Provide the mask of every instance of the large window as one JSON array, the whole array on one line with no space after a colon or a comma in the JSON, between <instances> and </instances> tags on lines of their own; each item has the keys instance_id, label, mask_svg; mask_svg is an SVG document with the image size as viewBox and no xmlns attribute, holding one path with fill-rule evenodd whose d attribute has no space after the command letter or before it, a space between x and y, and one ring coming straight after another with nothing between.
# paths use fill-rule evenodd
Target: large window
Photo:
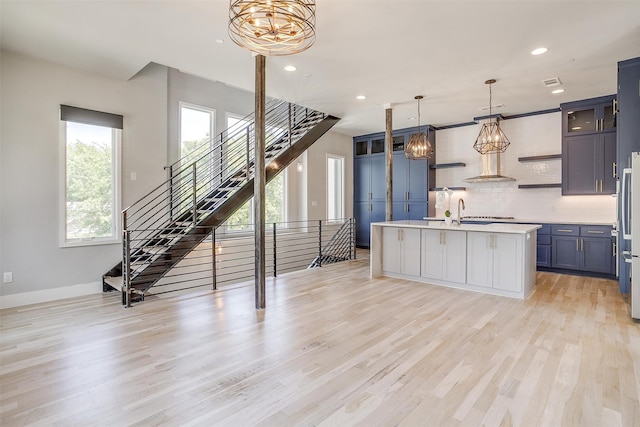
<instances>
[{"instance_id":1,"label":"large window","mask_svg":"<svg viewBox=\"0 0 640 427\"><path fill-rule=\"evenodd\" d=\"M120 144L122 124L122 116L61 105L61 141L60 145L61 185L61 246L68 246L115 243L120 241L120 170Z\"/></svg>"},{"instance_id":2,"label":"large window","mask_svg":"<svg viewBox=\"0 0 640 427\"><path fill-rule=\"evenodd\" d=\"M344 157L328 154L327 157L327 220L336 220L344 218Z\"/></svg>"},{"instance_id":3,"label":"large window","mask_svg":"<svg viewBox=\"0 0 640 427\"><path fill-rule=\"evenodd\" d=\"M206 153L210 149L210 145L202 145L211 140L215 133L215 111L208 108L185 103L180 103L180 135L181 159L194 152L199 148Z\"/></svg>"},{"instance_id":4,"label":"large window","mask_svg":"<svg viewBox=\"0 0 640 427\"><path fill-rule=\"evenodd\" d=\"M226 157L227 164L232 168L241 168L246 163L247 137L246 127L249 123L234 115L227 115L227 127L230 131L229 140ZM265 213L266 223L281 223L285 221L285 178L286 170L281 172L268 183L265 188ZM226 229L229 231L247 231L251 229L250 225L254 223L253 198L252 198L230 216L226 222ZM274 134L277 136L282 133L268 128L266 132L267 141ZM252 140L253 136L253 129L251 128L250 140Z\"/></svg>"}]
</instances>

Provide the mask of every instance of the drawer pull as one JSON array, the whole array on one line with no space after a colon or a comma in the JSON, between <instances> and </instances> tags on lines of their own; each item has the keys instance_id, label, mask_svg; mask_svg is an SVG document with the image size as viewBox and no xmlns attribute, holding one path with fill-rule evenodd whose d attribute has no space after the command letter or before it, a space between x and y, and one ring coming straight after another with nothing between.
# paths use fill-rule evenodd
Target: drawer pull
<instances>
[{"instance_id":1,"label":"drawer pull","mask_svg":"<svg viewBox=\"0 0 640 427\"><path fill-rule=\"evenodd\" d=\"M570 233L574 231L571 229L560 229L556 231L561 232L566 232Z\"/></svg>"},{"instance_id":2,"label":"drawer pull","mask_svg":"<svg viewBox=\"0 0 640 427\"><path fill-rule=\"evenodd\" d=\"M605 234L603 233L605 232L601 231L588 230L587 233L594 234Z\"/></svg>"}]
</instances>

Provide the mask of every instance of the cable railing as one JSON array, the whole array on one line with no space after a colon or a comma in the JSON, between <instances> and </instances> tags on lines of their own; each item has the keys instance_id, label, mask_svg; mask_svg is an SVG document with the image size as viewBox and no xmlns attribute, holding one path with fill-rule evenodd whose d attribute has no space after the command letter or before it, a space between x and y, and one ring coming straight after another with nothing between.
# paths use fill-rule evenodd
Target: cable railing
<instances>
[{"instance_id":1,"label":"cable railing","mask_svg":"<svg viewBox=\"0 0 640 427\"><path fill-rule=\"evenodd\" d=\"M195 226L190 229L199 231L192 236L194 246L178 263L169 265L169 271L150 289L137 289L130 279L143 265L139 262L125 264L124 273L124 291L127 298L122 302L130 306L133 299L143 300L146 295L158 295L197 288L208 287L215 290L221 287L250 281L254 279L255 271L255 245L253 233L226 231L224 226L218 227ZM274 277L291 272L353 259L356 259L355 232L355 220L351 218L336 220L322 220L269 223L266 228L265 242L266 276ZM124 260L128 259L126 251L138 244L129 230L125 234L124 251ZM249 229L253 225L244 225Z\"/></svg>"},{"instance_id":2,"label":"cable railing","mask_svg":"<svg viewBox=\"0 0 640 427\"><path fill-rule=\"evenodd\" d=\"M198 227L218 208L253 179L255 152L254 129L254 114L250 114L210 140L206 141L179 160L167 167L167 180L123 211L123 231L129 234L129 246L123 249L129 259L123 257L123 268L128 263L135 266L128 271L130 281L140 274L148 267L156 268L162 265L162 256L178 243L185 247L190 241L204 238ZM293 145L312 128L325 118L325 114L303 107L277 100L270 100L266 106L265 129L265 155L267 168L280 168L276 163L278 155ZM180 250L173 257L174 261L187 253L186 248L183 254ZM218 223L227 218L217 218Z\"/></svg>"}]
</instances>

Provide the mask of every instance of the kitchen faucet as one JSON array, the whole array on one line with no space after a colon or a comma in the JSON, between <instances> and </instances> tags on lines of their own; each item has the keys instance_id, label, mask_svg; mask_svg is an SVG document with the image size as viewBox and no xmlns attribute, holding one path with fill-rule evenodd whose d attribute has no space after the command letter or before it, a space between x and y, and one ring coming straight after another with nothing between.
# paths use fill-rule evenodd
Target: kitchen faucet
<instances>
[{"instance_id":1,"label":"kitchen faucet","mask_svg":"<svg viewBox=\"0 0 640 427\"><path fill-rule=\"evenodd\" d=\"M461 197L458 201L458 206L457 221L458 225L461 225L461 219L462 221L461 212L461 204L462 206L462 210L466 209L465 208L465 204L463 199Z\"/></svg>"}]
</instances>

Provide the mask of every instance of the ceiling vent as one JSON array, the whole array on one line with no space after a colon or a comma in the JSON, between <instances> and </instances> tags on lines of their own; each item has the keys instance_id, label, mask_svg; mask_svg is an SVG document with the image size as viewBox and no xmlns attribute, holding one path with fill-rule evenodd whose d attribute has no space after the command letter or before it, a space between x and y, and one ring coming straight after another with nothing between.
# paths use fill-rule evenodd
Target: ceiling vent
<instances>
[{"instance_id":1,"label":"ceiling vent","mask_svg":"<svg viewBox=\"0 0 640 427\"><path fill-rule=\"evenodd\" d=\"M492 109L503 108L506 106L503 104L498 104L496 105L487 106L479 108L479 110L484 111Z\"/></svg>"},{"instance_id":2,"label":"ceiling vent","mask_svg":"<svg viewBox=\"0 0 640 427\"><path fill-rule=\"evenodd\" d=\"M546 87L553 87L563 85L558 77L554 77L548 79L542 80L543 85Z\"/></svg>"}]
</instances>

